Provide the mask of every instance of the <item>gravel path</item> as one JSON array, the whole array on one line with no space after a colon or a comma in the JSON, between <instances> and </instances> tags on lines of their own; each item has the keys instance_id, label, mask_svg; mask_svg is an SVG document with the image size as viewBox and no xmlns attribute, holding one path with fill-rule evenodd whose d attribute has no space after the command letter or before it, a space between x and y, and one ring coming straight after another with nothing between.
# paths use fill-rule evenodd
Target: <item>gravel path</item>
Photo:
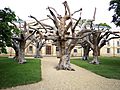
<instances>
[{"instance_id":1,"label":"gravel path","mask_svg":"<svg viewBox=\"0 0 120 90\"><path fill-rule=\"evenodd\" d=\"M120 80L110 79L105 78L95 74L91 72L77 66L73 65L71 66L76 70L74 71L66 71L62 70L58 71L54 68L57 64L58 63L58 59L54 57L46 57L42 59L42 79L43 77L42 81L34 84L24 85L11 88L5 89L6 90L120 90Z\"/></svg>"}]
</instances>

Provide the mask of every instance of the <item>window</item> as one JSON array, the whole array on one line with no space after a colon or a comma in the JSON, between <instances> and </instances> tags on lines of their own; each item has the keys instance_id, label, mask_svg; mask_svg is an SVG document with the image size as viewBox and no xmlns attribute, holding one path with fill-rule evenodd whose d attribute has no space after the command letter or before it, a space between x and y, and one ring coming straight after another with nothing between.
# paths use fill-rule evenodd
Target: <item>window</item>
<instances>
[{"instance_id":1,"label":"window","mask_svg":"<svg viewBox=\"0 0 120 90\"><path fill-rule=\"evenodd\" d=\"M117 48L117 53L120 53L120 48Z\"/></svg>"},{"instance_id":2,"label":"window","mask_svg":"<svg viewBox=\"0 0 120 90\"><path fill-rule=\"evenodd\" d=\"M46 53L47 55L51 55L51 46L46 46Z\"/></svg>"},{"instance_id":3,"label":"window","mask_svg":"<svg viewBox=\"0 0 120 90\"><path fill-rule=\"evenodd\" d=\"M120 41L117 41L117 46L120 46Z\"/></svg>"},{"instance_id":4,"label":"window","mask_svg":"<svg viewBox=\"0 0 120 90\"><path fill-rule=\"evenodd\" d=\"M77 49L74 49L74 52L77 53Z\"/></svg>"},{"instance_id":5,"label":"window","mask_svg":"<svg viewBox=\"0 0 120 90\"><path fill-rule=\"evenodd\" d=\"M29 46L28 51L29 54L32 54L33 52L33 46Z\"/></svg>"},{"instance_id":6,"label":"window","mask_svg":"<svg viewBox=\"0 0 120 90\"><path fill-rule=\"evenodd\" d=\"M107 48L107 53L110 53L110 48Z\"/></svg>"},{"instance_id":7,"label":"window","mask_svg":"<svg viewBox=\"0 0 120 90\"><path fill-rule=\"evenodd\" d=\"M29 51L32 52L33 51L33 47L31 46L29 46Z\"/></svg>"}]
</instances>

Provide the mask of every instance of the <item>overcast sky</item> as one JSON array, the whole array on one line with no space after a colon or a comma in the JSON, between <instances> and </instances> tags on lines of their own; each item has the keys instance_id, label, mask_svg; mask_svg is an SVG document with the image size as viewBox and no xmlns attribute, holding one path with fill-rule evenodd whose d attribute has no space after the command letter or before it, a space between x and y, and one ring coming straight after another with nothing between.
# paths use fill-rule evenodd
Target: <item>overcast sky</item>
<instances>
[{"instance_id":1,"label":"overcast sky","mask_svg":"<svg viewBox=\"0 0 120 90\"><path fill-rule=\"evenodd\" d=\"M21 19L25 20L29 20L28 16L31 15L32 15L38 18L38 19L42 19L47 17L46 15L50 13L45 9L49 6L53 7L59 12L57 13L63 14L64 10L64 6L63 6L62 2L66 1L64 0L0 0L0 8L3 9L4 7L8 7L12 9L14 12L15 10L16 15L20 17ZM104 23L104 22L110 25L115 28L116 27L112 24L111 23L113 13L112 11L108 11L109 5L110 0L66 0L67 1L71 11L72 12L81 8L83 8L82 14L82 18L85 19L85 18L88 19L92 19L94 11L95 6L97 8L96 17L96 21L94 22L99 23Z\"/></svg>"}]
</instances>

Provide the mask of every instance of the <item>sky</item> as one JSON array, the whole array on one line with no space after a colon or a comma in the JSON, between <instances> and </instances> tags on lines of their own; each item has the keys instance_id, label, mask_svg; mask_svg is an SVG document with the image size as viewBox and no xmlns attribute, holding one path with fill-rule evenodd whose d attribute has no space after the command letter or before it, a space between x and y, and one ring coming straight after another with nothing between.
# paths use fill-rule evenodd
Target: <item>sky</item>
<instances>
[{"instance_id":1,"label":"sky","mask_svg":"<svg viewBox=\"0 0 120 90\"><path fill-rule=\"evenodd\" d=\"M52 7L56 9L58 13L63 14L64 12L64 7L62 3L62 2L66 1L64 0L0 0L0 9L3 9L4 7L8 7L12 9L15 13L18 16L22 19L25 20L29 20L31 19L27 16L31 15L35 16L38 19L42 19L47 18L47 15L49 15L49 11L45 9L49 6ZM106 23L110 25L113 29L116 29L115 25L112 22L111 24L112 19L113 11L108 11L109 5L110 0L66 0L67 1L70 8L71 12L73 12L80 9L81 7L82 9L82 19L92 19L93 17L94 10L95 6L97 8L96 15L95 23ZM78 18L77 15L76 18Z\"/></svg>"}]
</instances>

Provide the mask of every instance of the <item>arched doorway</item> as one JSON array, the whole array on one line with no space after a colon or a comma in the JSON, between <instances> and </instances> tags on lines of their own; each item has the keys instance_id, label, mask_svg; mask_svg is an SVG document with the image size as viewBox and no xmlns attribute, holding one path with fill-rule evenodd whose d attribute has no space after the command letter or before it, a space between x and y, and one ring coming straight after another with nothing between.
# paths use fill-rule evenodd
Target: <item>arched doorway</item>
<instances>
[{"instance_id":1,"label":"arched doorway","mask_svg":"<svg viewBox=\"0 0 120 90\"><path fill-rule=\"evenodd\" d=\"M51 46L46 46L46 55L51 55Z\"/></svg>"}]
</instances>

